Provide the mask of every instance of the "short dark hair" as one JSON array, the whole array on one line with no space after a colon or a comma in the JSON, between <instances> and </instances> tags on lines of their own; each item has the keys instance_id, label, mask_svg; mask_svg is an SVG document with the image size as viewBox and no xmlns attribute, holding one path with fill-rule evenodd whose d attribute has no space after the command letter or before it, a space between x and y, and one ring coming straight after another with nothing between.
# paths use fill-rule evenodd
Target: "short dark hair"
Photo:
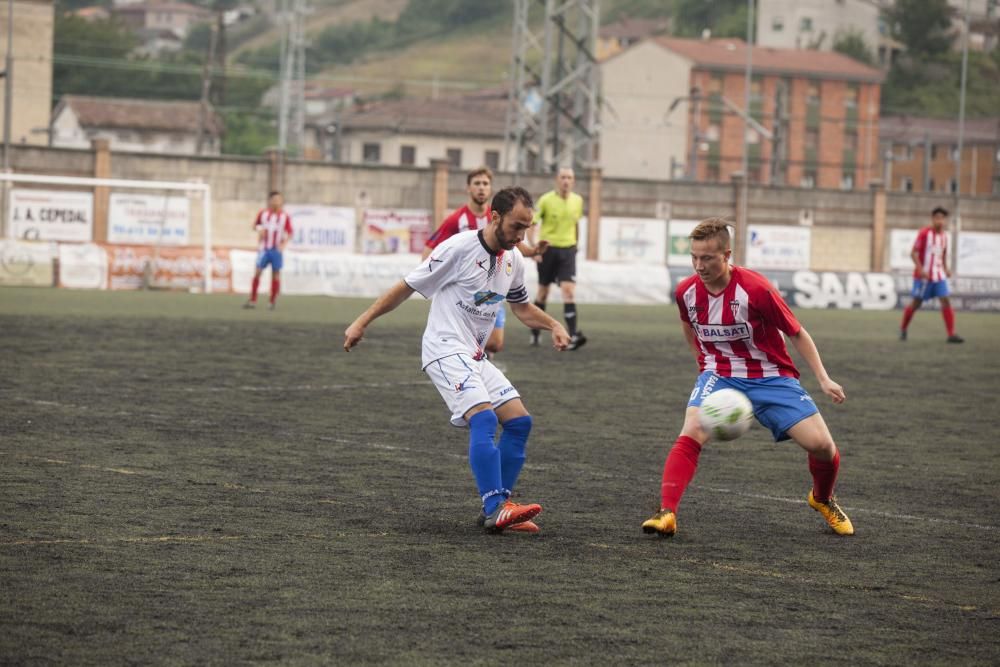
<instances>
[{"instance_id":1,"label":"short dark hair","mask_svg":"<svg viewBox=\"0 0 1000 667\"><path fill-rule=\"evenodd\" d=\"M466 177L467 185L470 185L472 180L477 176L485 175L492 184L494 177L492 170L486 166L480 166L468 172Z\"/></svg>"},{"instance_id":2,"label":"short dark hair","mask_svg":"<svg viewBox=\"0 0 1000 667\"><path fill-rule=\"evenodd\" d=\"M526 208L533 209L533 200L529 192L520 186L510 186L502 189L493 196L491 207L492 211L496 212L501 218L508 213L516 206L517 202L521 202Z\"/></svg>"},{"instance_id":3,"label":"short dark hair","mask_svg":"<svg viewBox=\"0 0 1000 667\"><path fill-rule=\"evenodd\" d=\"M706 240L717 237L723 250L729 250L731 247L730 223L719 217L714 217L700 221L692 231L689 237L692 240Z\"/></svg>"},{"instance_id":4,"label":"short dark hair","mask_svg":"<svg viewBox=\"0 0 1000 667\"><path fill-rule=\"evenodd\" d=\"M277 190L272 190L274 191L270 191L268 195L268 200L276 195L281 195L281 192Z\"/></svg>"},{"instance_id":5,"label":"short dark hair","mask_svg":"<svg viewBox=\"0 0 1000 667\"><path fill-rule=\"evenodd\" d=\"M934 208L931 214L933 216L941 214L947 217L949 214L948 210L940 206Z\"/></svg>"}]
</instances>

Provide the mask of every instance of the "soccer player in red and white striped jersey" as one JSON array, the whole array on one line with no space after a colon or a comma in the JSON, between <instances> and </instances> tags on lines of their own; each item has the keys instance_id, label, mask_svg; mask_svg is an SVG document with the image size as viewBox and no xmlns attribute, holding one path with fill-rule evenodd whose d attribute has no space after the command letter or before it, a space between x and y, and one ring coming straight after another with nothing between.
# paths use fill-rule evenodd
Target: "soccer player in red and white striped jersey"
<instances>
[{"instance_id":1,"label":"soccer player in red and white striped jersey","mask_svg":"<svg viewBox=\"0 0 1000 667\"><path fill-rule=\"evenodd\" d=\"M919 309L924 300L938 298L941 305L941 313L947 330L947 343L963 343L964 339L956 334L954 314L949 297L950 293L948 279L951 275L948 265L948 236L945 228L948 220L948 211L940 206L932 210L932 224L923 228L919 231L911 252L911 257L915 266L913 276L912 301L904 310L899 339L906 341L908 327L916 310Z\"/></svg>"},{"instance_id":2,"label":"soccer player in red and white striped jersey","mask_svg":"<svg viewBox=\"0 0 1000 667\"><path fill-rule=\"evenodd\" d=\"M249 300L244 304L244 308L255 308L262 271L270 264L272 275L270 297L270 309L274 309L276 299L280 290L280 272L283 266L283 252L293 233L291 219L288 213L283 210L283 198L280 192L272 191L269 195L267 208L261 210L255 218L254 229L258 235L258 255Z\"/></svg>"},{"instance_id":3,"label":"soccer player in red and white striped jersey","mask_svg":"<svg viewBox=\"0 0 1000 667\"><path fill-rule=\"evenodd\" d=\"M786 335L814 373L823 392L837 404L846 400L844 389L828 376L813 340L791 312L775 287L763 276L748 269L730 265L730 235L726 221L714 217L698 224L690 236L692 261L696 273L678 284L675 294L684 333L701 371L688 402L683 427L665 462L661 487L661 510L641 525L644 532L668 536L676 533L676 513L681 497L695 474L701 449L710 437L700 426L699 413L702 401L717 389L730 388L743 392L752 403L756 419L771 431L775 441L791 439L808 452L808 466L814 482L807 500L839 535L853 535L853 526L835 500L833 493L841 455L811 396L799 385L799 374L788 353L782 335Z\"/></svg>"}]
</instances>

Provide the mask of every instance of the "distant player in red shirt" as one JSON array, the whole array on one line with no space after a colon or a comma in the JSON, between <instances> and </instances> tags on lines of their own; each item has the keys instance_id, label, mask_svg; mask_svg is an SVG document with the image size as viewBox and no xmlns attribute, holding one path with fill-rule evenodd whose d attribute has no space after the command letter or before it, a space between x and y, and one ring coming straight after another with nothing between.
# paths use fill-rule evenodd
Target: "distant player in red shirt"
<instances>
[{"instance_id":1,"label":"distant player in red shirt","mask_svg":"<svg viewBox=\"0 0 1000 667\"><path fill-rule=\"evenodd\" d=\"M941 313L946 327L948 343L963 343L964 339L955 333L955 320L949 297L950 293L948 279L951 275L948 265L947 256L948 236L945 230L949 214L947 210L938 206L932 212L932 224L921 229L918 234L911 252L911 257L915 265L913 276L912 301L904 310L900 333L900 340L906 341L908 327L915 312L925 300L937 297L941 305Z\"/></svg>"},{"instance_id":2,"label":"distant player in red shirt","mask_svg":"<svg viewBox=\"0 0 1000 667\"><path fill-rule=\"evenodd\" d=\"M258 254L254 276L252 281L250 298L242 307L253 309L256 304L261 274L266 266L271 265L272 277L270 295L270 309L274 310L276 299L280 290L280 274L283 264L283 252L292 235L292 227L290 215L282 210L283 198L280 192L272 191L269 195L267 208L261 210L255 218L254 229L258 235Z\"/></svg>"},{"instance_id":3,"label":"distant player in red shirt","mask_svg":"<svg viewBox=\"0 0 1000 667\"><path fill-rule=\"evenodd\" d=\"M839 466L839 451L811 396L799 385L799 374L788 354L781 334L786 335L814 373L823 392L839 404L846 400L844 389L828 376L812 338L801 326L776 289L764 276L745 268L730 265L730 234L725 220L714 218L700 222L690 235L692 262L696 273L678 284L675 294L684 334L701 370L688 402L683 427L665 462L662 479L660 511L641 525L644 532L670 536L676 532L676 513L681 497L695 474L702 446L710 439L698 421L700 405L715 389L732 388L745 393L752 403L756 419L771 431L776 441L792 439L808 452L808 466L813 478L813 487L808 496L809 506L820 512L837 535L853 535L853 526L836 501L833 492Z\"/></svg>"},{"instance_id":4,"label":"distant player in red shirt","mask_svg":"<svg viewBox=\"0 0 1000 667\"><path fill-rule=\"evenodd\" d=\"M489 203L492 195L493 172L487 167L481 166L467 173L467 190L469 197L468 202L448 215L427 241L422 254L422 261L426 259L439 244L457 234L466 231L483 229L489 224L491 211ZM485 346L487 353L492 357L502 350L504 345L505 307L498 311L495 326ZM548 246L547 242L539 243L536 248L522 242L516 246L526 258L543 254Z\"/></svg>"}]
</instances>

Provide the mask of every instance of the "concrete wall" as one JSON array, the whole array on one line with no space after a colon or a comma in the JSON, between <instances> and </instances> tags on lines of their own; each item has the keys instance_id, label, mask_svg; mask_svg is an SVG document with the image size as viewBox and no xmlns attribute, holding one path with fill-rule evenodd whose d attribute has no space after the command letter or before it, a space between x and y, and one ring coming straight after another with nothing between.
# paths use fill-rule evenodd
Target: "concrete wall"
<instances>
[{"instance_id":1,"label":"concrete wall","mask_svg":"<svg viewBox=\"0 0 1000 667\"><path fill-rule=\"evenodd\" d=\"M604 105L601 118L600 162L606 176L618 178L642 178L654 180L670 178L671 162L685 163L688 144L689 104L680 104L668 118L667 111L675 98L689 96L691 65L689 61L648 40L600 64Z\"/></svg>"},{"instance_id":2,"label":"concrete wall","mask_svg":"<svg viewBox=\"0 0 1000 667\"><path fill-rule=\"evenodd\" d=\"M48 141L47 133L52 103L52 68L54 9L52 0L14 0L13 5L13 59L11 133L11 142L17 144L47 145ZM5 2L0 12L0 70L4 67L3 63L7 50L7 7ZM0 128L3 128L4 86L0 79Z\"/></svg>"},{"instance_id":3,"label":"concrete wall","mask_svg":"<svg viewBox=\"0 0 1000 667\"><path fill-rule=\"evenodd\" d=\"M435 212L436 223L448 211L465 202L465 170L441 171L440 195L435 199L435 173L432 169L346 165L298 161L282 162L276 154L266 158L173 157L130 153L97 154L91 151L15 146L11 155L15 173L23 173L207 182L212 188L213 242L220 246L254 247L251 222L271 189L283 190L287 203L355 206L359 216L365 207L423 208ZM747 195L748 218L736 226L812 224L812 268L816 270L859 271L875 269L884 258L886 231L896 228L916 229L929 223L930 211L938 204L955 211L954 199L940 195L888 193L882 190L852 191L751 186ZM578 173L576 190L584 196L588 216L700 219L716 215L738 221L739 185L601 178L600 172ZM1000 232L1000 197L971 197L961 200L962 230ZM517 181L537 197L554 187L554 179L548 175L524 175ZM201 202L192 199L192 243L201 243ZM513 174L498 173L495 189L514 183ZM99 220L100 197L95 196L95 230L107 229ZM879 197L884 203L884 217L878 223Z\"/></svg>"}]
</instances>

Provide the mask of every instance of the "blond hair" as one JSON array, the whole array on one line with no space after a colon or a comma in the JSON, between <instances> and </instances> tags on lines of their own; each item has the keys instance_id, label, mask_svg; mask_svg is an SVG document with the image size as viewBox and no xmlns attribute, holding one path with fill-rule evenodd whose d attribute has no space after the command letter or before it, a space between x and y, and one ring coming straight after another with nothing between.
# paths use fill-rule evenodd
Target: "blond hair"
<instances>
[{"instance_id":1,"label":"blond hair","mask_svg":"<svg viewBox=\"0 0 1000 667\"><path fill-rule=\"evenodd\" d=\"M703 220L694 228L689 237L693 241L699 241L708 240L714 238L718 239L722 250L731 250L731 244L730 223L719 217L714 217Z\"/></svg>"}]
</instances>

